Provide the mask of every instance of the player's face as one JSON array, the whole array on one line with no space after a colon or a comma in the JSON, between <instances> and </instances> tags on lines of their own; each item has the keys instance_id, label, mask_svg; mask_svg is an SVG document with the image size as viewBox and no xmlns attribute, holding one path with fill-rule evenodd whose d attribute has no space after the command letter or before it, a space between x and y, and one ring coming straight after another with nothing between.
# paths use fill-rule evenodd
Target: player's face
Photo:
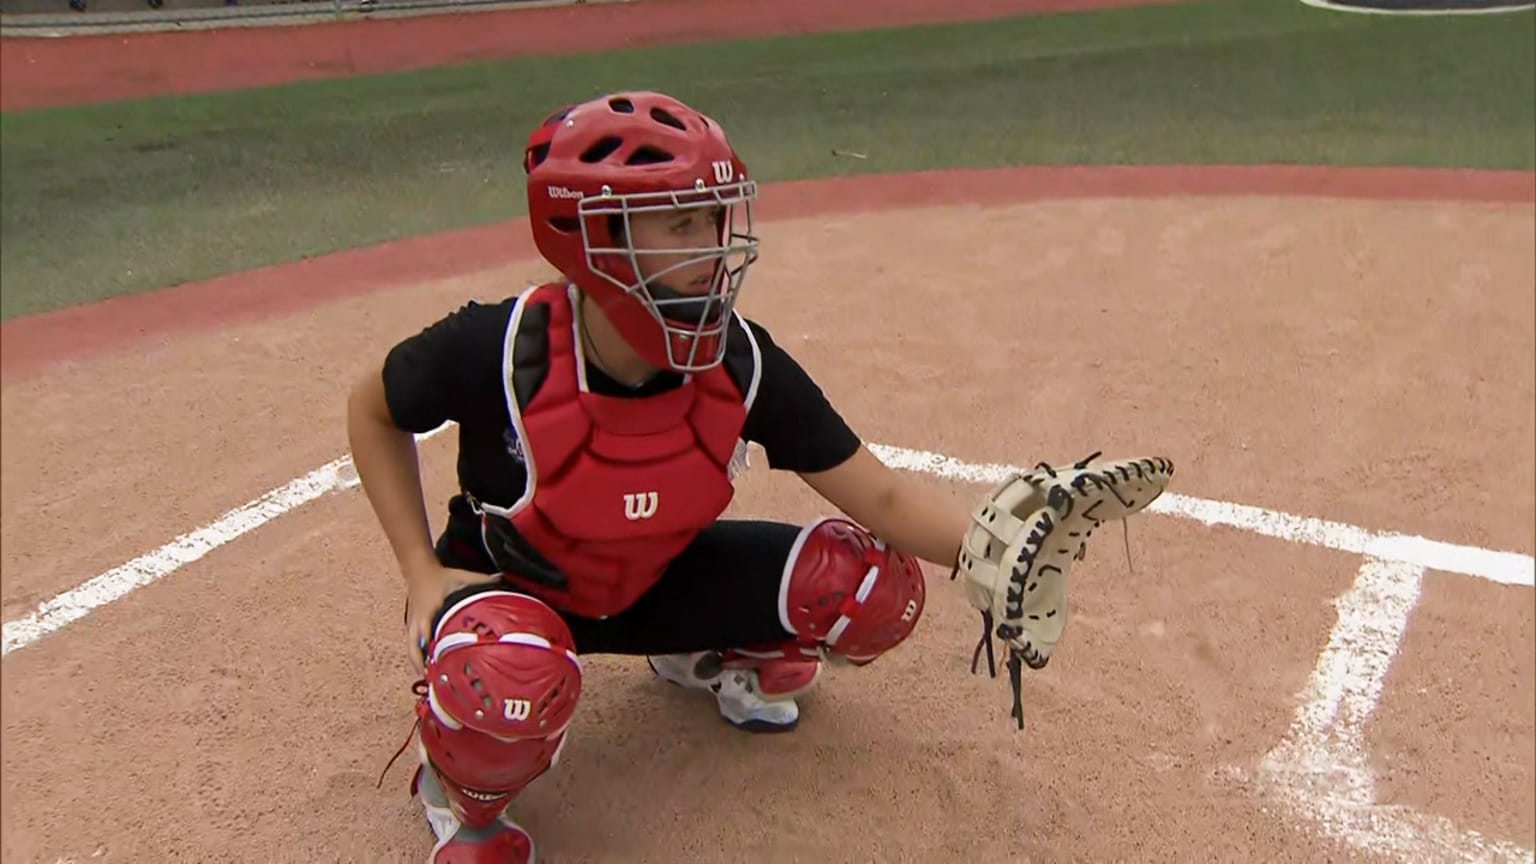
<instances>
[{"instance_id":1,"label":"player's face","mask_svg":"<svg viewBox=\"0 0 1536 864\"><path fill-rule=\"evenodd\" d=\"M725 215L722 207L694 207L685 209L632 213L629 222L632 248L636 249L640 276L648 281L654 279L676 294L698 296L710 291L720 259L713 251L721 248L721 227Z\"/></svg>"}]
</instances>

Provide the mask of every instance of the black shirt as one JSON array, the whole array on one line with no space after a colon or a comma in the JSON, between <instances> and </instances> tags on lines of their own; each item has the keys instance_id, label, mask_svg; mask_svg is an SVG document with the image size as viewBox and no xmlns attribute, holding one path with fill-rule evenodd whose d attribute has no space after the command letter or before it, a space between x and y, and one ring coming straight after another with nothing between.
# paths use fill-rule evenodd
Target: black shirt
<instances>
[{"instance_id":1,"label":"black shirt","mask_svg":"<svg viewBox=\"0 0 1536 864\"><path fill-rule=\"evenodd\" d=\"M525 469L516 457L515 436L503 386L503 348L516 297L489 306L473 301L396 345L387 355L382 371L386 402L397 426L421 434L452 420L459 425L458 477L461 488L483 501L508 507L521 496L526 480ZM757 323L743 318L761 351L759 388L745 419L742 439L762 446L771 468L806 473L830 469L853 455L861 443L807 372ZM586 374L591 391L618 397L644 397L679 385L682 375L663 371L638 388L625 387L589 364ZM732 326L732 339L742 335Z\"/></svg>"}]
</instances>

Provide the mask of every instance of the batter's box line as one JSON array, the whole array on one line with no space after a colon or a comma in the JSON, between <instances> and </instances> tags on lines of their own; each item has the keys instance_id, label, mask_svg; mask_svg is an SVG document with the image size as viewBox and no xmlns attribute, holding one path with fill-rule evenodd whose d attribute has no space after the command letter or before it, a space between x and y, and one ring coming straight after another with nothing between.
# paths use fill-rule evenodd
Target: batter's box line
<instances>
[{"instance_id":1,"label":"batter's box line","mask_svg":"<svg viewBox=\"0 0 1536 864\"><path fill-rule=\"evenodd\" d=\"M1511 843L1488 839L1476 831L1459 830L1449 819L1378 803L1365 740L1365 728L1379 702L1387 672L1399 649L1413 609L1419 599L1425 566L1367 557L1350 589L1336 599L1337 621L1311 675L1299 694L1295 720L1279 744L1261 759L1258 774L1258 788L1328 836L1367 852L1409 861L1454 861L1458 862L1533 861L1533 852Z\"/></svg>"},{"instance_id":2,"label":"batter's box line","mask_svg":"<svg viewBox=\"0 0 1536 864\"><path fill-rule=\"evenodd\" d=\"M1405 534L1377 532L1349 524L1299 516L1252 506L1165 493L1145 511L1198 521L1209 526L1224 526L1304 545L1312 545L1450 573L1472 576L1503 584L1530 586L1536 583L1536 561L1529 555L1447 543ZM996 484L1021 468L1002 464L970 464L940 453L875 444L868 446L883 462L893 467L973 483Z\"/></svg>"},{"instance_id":3,"label":"batter's box line","mask_svg":"<svg viewBox=\"0 0 1536 864\"><path fill-rule=\"evenodd\" d=\"M343 456L226 513L212 523L182 535L155 550L94 577L43 602L22 617L4 623L0 658L30 645L138 589L151 584L253 530L324 495L353 488L359 484L350 457ZM1536 585L1536 563L1530 555L1468 547L1399 534L1384 534L1342 523L1302 517L1261 508L1166 493L1146 511L1199 521L1209 526L1223 525L1288 541L1371 555L1377 558L1518 585ZM968 463L943 454L872 443L868 447L881 460L895 468L969 483L996 483L1022 468L1007 465ZM425 442L455 425L450 423L416 436L417 442Z\"/></svg>"}]
</instances>

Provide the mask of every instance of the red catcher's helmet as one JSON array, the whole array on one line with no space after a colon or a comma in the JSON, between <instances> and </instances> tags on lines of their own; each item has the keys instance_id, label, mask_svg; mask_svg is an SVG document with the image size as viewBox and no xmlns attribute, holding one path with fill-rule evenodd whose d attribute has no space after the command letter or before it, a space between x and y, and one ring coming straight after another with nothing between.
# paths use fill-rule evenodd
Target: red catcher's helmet
<instances>
[{"instance_id":1,"label":"red catcher's helmet","mask_svg":"<svg viewBox=\"0 0 1536 864\"><path fill-rule=\"evenodd\" d=\"M757 191L718 123L669 96L652 92L624 92L562 109L545 120L529 137L524 162L532 233L542 255L597 304L635 351L654 366L685 372L703 371L719 364L725 353L727 328L746 270L757 257L758 241L752 232L751 205ZM629 221L632 213L707 208L721 210L716 246L635 250ZM713 261L714 275L706 295L681 294L665 285L670 270ZM663 254L684 260L642 280L640 257Z\"/></svg>"}]
</instances>

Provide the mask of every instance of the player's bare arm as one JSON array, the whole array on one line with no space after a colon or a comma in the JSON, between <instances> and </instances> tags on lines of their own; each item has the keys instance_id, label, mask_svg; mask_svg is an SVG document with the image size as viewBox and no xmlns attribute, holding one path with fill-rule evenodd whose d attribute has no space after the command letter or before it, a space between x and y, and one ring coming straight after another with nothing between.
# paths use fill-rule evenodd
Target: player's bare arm
<instances>
[{"instance_id":1,"label":"player's bare arm","mask_svg":"<svg viewBox=\"0 0 1536 864\"><path fill-rule=\"evenodd\" d=\"M436 564L422 490L414 436L394 424L386 404L383 382L374 370L361 377L352 390L348 403L348 433L351 450L364 488L403 574L407 574L427 563Z\"/></svg>"},{"instance_id":2,"label":"player's bare arm","mask_svg":"<svg viewBox=\"0 0 1536 864\"><path fill-rule=\"evenodd\" d=\"M430 533L413 434L398 427L390 415L381 378L376 369L364 375L353 388L348 401L348 439L358 475L407 584L407 625L408 655L419 668L421 661L419 649L429 635L432 615L445 597L459 587L487 580L484 575L443 567L437 558Z\"/></svg>"},{"instance_id":3,"label":"player's bare arm","mask_svg":"<svg viewBox=\"0 0 1536 864\"><path fill-rule=\"evenodd\" d=\"M911 477L885 465L865 447L860 447L851 458L829 470L801 475L802 479L828 502L899 550L947 568L955 563L961 540L970 524L967 511L924 488Z\"/></svg>"}]
</instances>

